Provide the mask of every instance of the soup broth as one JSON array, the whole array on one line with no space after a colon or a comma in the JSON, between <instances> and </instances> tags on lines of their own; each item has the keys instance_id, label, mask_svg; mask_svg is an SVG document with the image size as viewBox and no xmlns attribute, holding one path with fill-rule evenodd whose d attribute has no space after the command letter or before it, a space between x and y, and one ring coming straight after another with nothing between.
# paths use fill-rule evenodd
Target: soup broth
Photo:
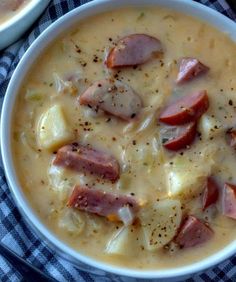
<instances>
[{"instance_id":1,"label":"soup broth","mask_svg":"<svg viewBox=\"0 0 236 282\"><path fill-rule=\"evenodd\" d=\"M235 78L236 60L236 45L224 34L205 23L186 15L162 8L146 8L127 8L99 14L79 23L59 38L44 51L30 71L21 88L15 107L12 129L12 148L15 161L15 167L23 190L33 208L45 225L67 244L75 250L98 260L121 266L142 269L160 269L187 265L201 260L217 252L235 239L236 231L236 221L222 209L222 199L226 183L236 184L235 167L236 153L226 138L236 123L236 82ZM160 121L160 117L165 109L180 99L202 90L207 91L209 106L198 118L190 117L196 128L194 139L186 146L176 150L166 148L162 135L170 126ZM130 66L108 67L109 62L104 63L121 39L134 34L150 36L139 38L151 41L150 37L158 39L162 50L146 62ZM108 104L98 107L84 105L80 97L98 80L97 87L103 87L103 83L114 84L108 92L122 88L131 95L132 101L138 96L143 104L137 104L137 113L127 118L119 113L113 113ZM129 204L123 215L119 212L120 218L111 214L104 216L105 211L92 212L93 207L85 206L80 208L76 197L71 196L73 190L79 193L82 186L85 193L104 191L110 195L126 196L135 201L139 207L134 219L133 204ZM196 58L209 69L203 74L183 83L176 83L181 58ZM194 246L186 247L184 238L179 235L186 218L200 224L211 238L195 245L192 241L187 243ZM54 159L62 157L61 147L73 143L70 153L85 154L76 162L82 162L81 167L76 169L65 162ZM217 200L208 207L203 208L203 197L210 176L219 188ZM109 165L97 163L86 159L92 150L104 154L102 159L109 159ZM104 175L100 171L117 173L114 167L109 171L111 162L118 164L118 176ZM105 196L101 201L106 201Z\"/></svg>"},{"instance_id":2,"label":"soup broth","mask_svg":"<svg viewBox=\"0 0 236 282\"><path fill-rule=\"evenodd\" d=\"M22 10L31 0L0 0L0 25L4 23L9 20Z\"/></svg>"}]
</instances>

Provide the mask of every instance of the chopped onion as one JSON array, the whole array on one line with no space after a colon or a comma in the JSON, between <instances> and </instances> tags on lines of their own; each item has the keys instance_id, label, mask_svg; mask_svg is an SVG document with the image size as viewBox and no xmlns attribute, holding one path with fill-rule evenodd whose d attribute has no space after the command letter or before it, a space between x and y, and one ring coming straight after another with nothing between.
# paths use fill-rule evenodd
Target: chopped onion
<instances>
[{"instance_id":1,"label":"chopped onion","mask_svg":"<svg viewBox=\"0 0 236 282\"><path fill-rule=\"evenodd\" d=\"M34 151L34 152L38 152L36 147L35 146L35 140L34 140L35 138L31 131L30 132L29 130L27 134L24 130L20 135L20 139L21 141L24 145L25 146Z\"/></svg>"},{"instance_id":2,"label":"chopped onion","mask_svg":"<svg viewBox=\"0 0 236 282\"><path fill-rule=\"evenodd\" d=\"M70 72L65 75L65 80L70 81L74 83L78 82L83 79L82 70L80 69L74 72Z\"/></svg>"},{"instance_id":3,"label":"chopped onion","mask_svg":"<svg viewBox=\"0 0 236 282\"><path fill-rule=\"evenodd\" d=\"M67 177L65 169L58 167L52 164L49 168L48 171L48 177L49 183L53 190L59 193L59 195L61 199L66 199L64 198L68 197L70 191L71 191L73 184L69 180Z\"/></svg>"},{"instance_id":4,"label":"chopped onion","mask_svg":"<svg viewBox=\"0 0 236 282\"><path fill-rule=\"evenodd\" d=\"M124 127L123 132L124 133L135 131L136 134L139 134L143 132L151 126L155 119L155 112L149 110L151 109L147 108L144 108L139 115L139 121L131 121L128 125Z\"/></svg>"},{"instance_id":5,"label":"chopped onion","mask_svg":"<svg viewBox=\"0 0 236 282\"><path fill-rule=\"evenodd\" d=\"M51 164L48 169L48 180L51 187L55 192L57 192L61 200L63 200L67 199L70 193L71 193L75 183L77 183L80 185L90 184L88 177L87 177L82 173L74 173L69 171L64 168L56 166L51 163Z\"/></svg>"},{"instance_id":6,"label":"chopped onion","mask_svg":"<svg viewBox=\"0 0 236 282\"><path fill-rule=\"evenodd\" d=\"M128 206L126 206L119 209L118 214L121 220L124 224L126 226L130 225L132 224L134 220L134 216L132 212Z\"/></svg>"},{"instance_id":7,"label":"chopped onion","mask_svg":"<svg viewBox=\"0 0 236 282\"><path fill-rule=\"evenodd\" d=\"M105 48L104 53L104 62L106 62L108 56L110 51L108 48Z\"/></svg>"},{"instance_id":8,"label":"chopped onion","mask_svg":"<svg viewBox=\"0 0 236 282\"><path fill-rule=\"evenodd\" d=\"M142 122L137 130L137 133L139 133L143 131L149 127L154 120L154 114L150 114L150 116L149 114L143 122Z\"/></svg>"},{"instance_id":9,"label":"chopped onion","mask_svg":"<svg viewBox=\"0 0 236 282\"><path fill-rule=\"evenodd\" d=\"M159 150L159 144L156 138L154 137L151 142L152 144L152 155L155 156L158 154Z\"/></svg>"},{"instance_id":10,"label":"chopped onion","mask_svg":"<svg viewBox=\"0 0 236 282\"><path fill-rule=\"evenodd\" d=\"M61 78L57 73L53 73L54 80L55 84L56 92L59 93L59 94L68 92L73 94L76 93L77 93L77 89L71 81L66 81Z\"/></svg>"},{"instance_id":11,"label":"chopped onion","mask_svg":"<svg viewBox=\"0 0 236 282\"><path fill-rule=\"evenodd\" d=\"M65 229L69 232L76 233L77 235L81 233L84 230L85 226L85 221L82 215L82 213L80 213L71 209L66 209L64 213L65 214L62 214L59 220L58 225L61 228Z\"/></svg>"},{"instance_id":12,"label":"chopped onion","mask_svg":"<svg viewBox=\"0 0 236 282\"><path fill-rule=\"evenodd\" d=\"M124 133L131 132L129 131L133 130L135 124L136 123L132 121L130 122L124 127L123 132Z\"/></svg>"},{"instance_id":13,"label":"chopped onion","mask_svg":"<svg viewBox=\"0 0 236 282\"><path fill-rule=\"evenodd\" d=\"M97 118L103 116L104 116L104 112L100 109L99 109L95 111L95 110L88 107L86 108L84 108L83 113L85 118Z\"/></svg>"},{"instance_id":14,"label":"chopped onion","mask_svg":"<svg viewBox=\"0 0 236 282\"><path fill-rule=\"evenodd\" d=\"M122 172L125 172L129 170L130 168L130 164L128 164L127 155L126 149L123 149L121 152L122 169Z\"/></svg>"},{"instance_id":15,"label":"chopped onion","mask_svg":"<svg viewBox=\"0 0 236 282\"><path fill-rule=\"evenodd\" d=\"M182 129L180 126L166 126L162 128L161 127L160 134L161 140L168 140L172 139L177 136L181 135Z\"/></svg>"},{"instance_id":16,"label":"chopped onion","mask_svg":"<svg viewBox=\"0 0 236 282\"><path fill-rule=\"evenodd\" d=\"M70 72L65 75L65 80L69 82L73 83L73 84L76 88L80 89L81 87L84 88L89 84L91 83L86 79L84 78L83 73L81 69L80 69L75 72Z\"/></svg>"}]
</instances>

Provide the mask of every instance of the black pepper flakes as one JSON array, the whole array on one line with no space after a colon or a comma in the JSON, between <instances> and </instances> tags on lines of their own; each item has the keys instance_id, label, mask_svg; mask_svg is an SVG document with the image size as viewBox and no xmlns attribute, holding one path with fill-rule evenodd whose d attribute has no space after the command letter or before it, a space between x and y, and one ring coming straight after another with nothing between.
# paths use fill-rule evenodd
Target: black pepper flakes
<instances>
[{"instance_id":1,"label":"black pepper flakes","mask_svg":"<svg viewBox=\"0 0 236 282\"><path fill-rule=\"evenodd\" d=\"M94 55L93 62L97 63L99 59L97 55Z\"/></svg>"}]
</instances>

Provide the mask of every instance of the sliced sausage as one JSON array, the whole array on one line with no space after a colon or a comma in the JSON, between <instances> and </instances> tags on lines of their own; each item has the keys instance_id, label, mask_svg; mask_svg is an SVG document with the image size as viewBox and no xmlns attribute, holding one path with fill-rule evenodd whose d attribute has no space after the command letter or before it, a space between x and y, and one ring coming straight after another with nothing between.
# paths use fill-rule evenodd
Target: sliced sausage
<instances>
[{"instance_id":1,"label":"sliced sausage","mask_svg":"<svg viewBox=\"0 0 236 282\"><path fill-rule=\"evenodd\" d=\"M208 177L205 188L204 188L202 201L202 205L203 211L211 205L216 203L218 199L219 195L219 188L216 182L213 177Z\"/></svg>"},{"instance_id":2,"label":"sliced sausage","mask_svg":"<svg viewBox=\"0 0 236 282\"><path fill-rule=\"evenodd\" d=\"M112 221L122 221L119 214L121 209L128 206L130 210L134 216L134 218L139 209L139 205L133 197L124 195L119 195L92 188L87 187L83 187L76 185L70 197L68 202L68 206L74 208L91 213L106 217Z\"/></svg>"},{"instance_id":3,"label":"sliced sausage","mask_svg":"<svg viewBox=\"0 0 236 282\"><path fill-rule=\"evenodd\" d=\"M209 67L208 67L202 63L197 59L196 58L186 57L181 60L178 74L177 78L176 83L179 84L186 82L196 77L209 71Z\"/></svg>"},{"instance_id":4,"label":"sliced sausage","mask_svg":"<svg viewBox=\"0 0 236 282\"><path fill-rule=\"evenodd\" d=\"M193 247L197 245L201 244L211 239L214 233L212 229L204 223L195 217L191 215L189 216L188 216L186 220L182 226L176 238L175 237L175 241L180 247L184 248Z\"/></svg>"},{"instance_id":5,"label":"sliced sausage","mask_svg":"<svg viewBox=\"0 0 236 282\"><path fill-rule=\"evenodd\" d=\"M88 172L99 176L114 182L119 178L119 164L116 159L112 156L108 154L86 146L82 146L76 143L72 143L74 144L64 146L57 151L56 157L53 163L55 165L64 167L80 172Z\"/></svg>"},{"instance_id":6,"label":"sliced sausage","mask_svg":"<svg viewBox=\"0 0 236 282\"><path fill-rule=\"evenodd\" d=\"M187 124L178 126L167 126L161 130L161 135L163 142L163 146L166 148L170 150L175 150L173 151L179 150L185 148L193 142L195 138L196 134L196 123L192 122Z\"/></svg>"},{"instance_id":7,"label":"sliced sausage","mask_svg":"<svg viewBox=\"0 0 236 282\"><path fill-rule=\"evenodd\" d=\"M222 199L222 204L223 214L226 216L231 218L236 219L236 185L231 184L229 183L225 183L223 190Z\"/></svg>"},{"instance_id":8,"label":"sliced sausage","mask_svg":"<svg viewBox=\"0 0 236 282\"><path fill-rule=\"evenodd\" d=\"M164 110L161 114L159 119L161 120L159 121L172 125L177 125L186 123L192 121L194 121L200 118L202 114L206 112L209 106L209 101L207 93L208 92L204 90L202 91L194 92L194 93L186 96L176 101L165 109Z\"/></svg>"},{"instance_id":9,"label":"sliced sausage","mask_svg":"<svg viewBox=\"0 0 236 282\"><path fill-rule=\"evenodd\" d=\"M115 81L110 79L104 79L96 82L91 86L80 96L79 101L80 105L86 105L92 107L96 110L100 109L110 114L120 118L124 120L130 120L138 114L142 107L142 103L141 99L137 93L135 93L133 89L128 85L119 81Z\"/></svg>"},{"instance_id":10,"label":"sliced sausage","mask_svg":"<svg viewBox=\"0 0 236 282\"><path fill-rule=\"evenodd\" d=\"M115 68L120 67L133 66L142 64L146 62L154 56L162 52L162 47L161 43L158 39L148 35L144 34L132 34L121 39L117 42L117 46L112 49L108 55L106 60L106 64L108 68Z\"/></svg>"}]
</instances>

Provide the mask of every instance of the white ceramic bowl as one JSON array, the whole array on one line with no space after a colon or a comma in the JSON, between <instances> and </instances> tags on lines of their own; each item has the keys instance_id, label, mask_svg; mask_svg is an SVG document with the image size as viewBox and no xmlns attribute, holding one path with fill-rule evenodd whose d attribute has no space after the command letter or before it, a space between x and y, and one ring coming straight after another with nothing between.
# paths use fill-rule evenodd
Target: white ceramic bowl
<instances>
[{"instance_id":1,"label":"white ceramic bowl","mask_svg":"<svg viewBox=\"0 0 236 282\"><path fill-rule=\"evenodd\" d=\"M19 12L15 14L15 15L4 22L0 25L0 50L8 46L15 41L20 38L20 37L33 23L43 11L46 7L50 1L51 0L31 0L26 6L19 10Z\"/></svg>"},{"instance_id":2,"label":"white ceramic bowl","mask_svg":"<svg viewBox=\"0 0 236 282\"><path fill-rule=\"evenodd\" d=\"M101 262L81 254L75 251L59 239L45 227L30 206L21 188L17 178L13 162L11 147L9 146L11 137L11 125L13 108L17 94L22 82L28 71L37 58L49 44L63 32L79 21L101 12L111 10L123 6L131 5L136 6L159 5L166 7L194 16L211 24L223 32L228 33L231 38L236 42L236 24L221 14L211 9L204 6L188 0L121 0L117 1L107 0L98 0L89 3L74 10L59 19L40 35L38 39L33 43L24 56L16 69L9 85L3 105L1 121L1 134L2 156L6 174L10 188L17 204L25 219L29 221L31 225L43 239L44 237L53 250L57 250L59 254L76 265L84 269L91 271L95 269L95 273L99 273L110 272L125 276L144 278L167 279L168 281L182 279L193 273L202 271L228 258L236 253L236 240L217 253L198 262L193 264L177 268L173 268L166 270L140 270L124 268Z\"/></svg>"}]
</instances>

